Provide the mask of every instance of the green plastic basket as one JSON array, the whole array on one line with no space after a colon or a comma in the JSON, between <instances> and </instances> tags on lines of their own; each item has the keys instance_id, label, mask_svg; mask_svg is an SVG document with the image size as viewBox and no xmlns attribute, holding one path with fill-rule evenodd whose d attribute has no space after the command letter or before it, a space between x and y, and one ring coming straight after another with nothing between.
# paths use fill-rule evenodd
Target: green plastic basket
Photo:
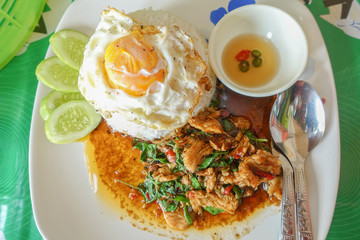
<instances>
[{"instance_id":1,"label":"green plastic basket","mask_svg":"<svg viewBox=\"0 0 360 240\"><path fill-rule=\"evenodd\" d=\"M30 36L37 24L44 8L46 0L0 0L0 70L16 55Z\"/></svg>"}]
</instances>

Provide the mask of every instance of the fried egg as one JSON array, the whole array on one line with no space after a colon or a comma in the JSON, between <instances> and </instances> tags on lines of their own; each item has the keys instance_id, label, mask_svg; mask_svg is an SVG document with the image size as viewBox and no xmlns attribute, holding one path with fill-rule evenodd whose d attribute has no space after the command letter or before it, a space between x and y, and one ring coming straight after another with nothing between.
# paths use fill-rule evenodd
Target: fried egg
<instances>
[{"instance_id":1,"label":"fried egg","mask_svg":"<svg viewBox=\"0 0 360 240\"><path fill-rule=\"evenodd\" d=\"M209 66L206 40L195 28L180 18L160 10L145 9L134 12L128 15L113 8L102 11L100 22L85 49L83 62L79 74L79 89L88 102L92 104L113 130L146 140L159 139L167 135L177 128L184 126L190 118L209 105L215 89L215 77Z\"/></svg>"}]
</instances>

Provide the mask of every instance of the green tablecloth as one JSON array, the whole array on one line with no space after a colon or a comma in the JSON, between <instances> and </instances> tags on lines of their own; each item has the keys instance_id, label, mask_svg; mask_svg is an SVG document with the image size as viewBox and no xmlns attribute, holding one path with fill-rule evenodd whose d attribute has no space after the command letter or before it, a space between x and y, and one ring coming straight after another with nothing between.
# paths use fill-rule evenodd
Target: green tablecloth
<instances>
[{"instance_id":1,"label":"green tablecloth","mask_svg":"<svg viewBox=\"0 0 360 240\"><path fill-rule=\"evenodd\" d=\"M56 24L66 7L70 4L70 0L57 1L53 0L48 0L43 16L36 29L38 33L29 40L31 42L24 53L16 57L0 71L0 240L19 239L41 239L33 218L30 196L28 170L29 135L33 104L37 85L37 80L34 72L37 65L44 57L48 47L49 33L53 32ZM327 239L360 239L360 178L358 173L360 169L360 152L358 148L360 144L360 109L360 54L360 7L359 0L350 1L344 0L315 0L308 5L315 18L323 35L329 54L333 69L337 92L340 120L341 148L341 169L339 189L335 211L332 223ZM44 18L49 24L44 24Z\"/></svg>"}]
</instances>

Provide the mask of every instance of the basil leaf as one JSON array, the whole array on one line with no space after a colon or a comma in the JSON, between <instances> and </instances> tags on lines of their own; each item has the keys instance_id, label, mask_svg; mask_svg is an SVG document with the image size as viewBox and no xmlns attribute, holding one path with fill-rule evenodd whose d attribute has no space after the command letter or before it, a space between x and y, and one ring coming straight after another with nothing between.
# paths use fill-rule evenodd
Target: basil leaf
<instances>
[{"instance_id":1,"label":"basil leaf","mask_svg":"<svg viewBox=\"0 0 360 240\"><path fill-rule=\"evenodd\" d=\"M158 161L165 164L166 163L168 163L166 156L162 153L159 153L157 148L156 144L152 144L145 142L137 142L134 147L138 149L142 152L140 158L141 161L144 162L148 161L148 158L152 159L154 161Z\"/></svg>"},{"instance_id":2,"label":"basil leaf","mask_svg":"<svg viewBox=\"0 0 360 240\"><path fill-rule=\"evenodd\" d=\"M175 197L174 200L174 201L178 201L185 202L189 203L191 201L189 199L183 196L179 195Z\"/></svg>"},{"instance_id":3,"label":"basil leaf","mask_svg":"<svg viewBox=\"0 0 360 240\"><path fill-rule=\"evenodd\" d=\"M165 210L168 212L174 212L177 208L179 204L178 202L171 202L166 208Z\"/></svg>"},{"instance_id":4,"label":"basil leaf","mask_svg":"<svg viewBox=\"0 0 360 240\"><path fill-rule=\"evenodd\" d=\"M140 160L143 162L146 162L147 160L147 151L148 143L144 142L140 142L136 143L134 147L140 150L141 152Z\"/></svg>"},{"instance_id":5,"label":"basil leaf","mask_svg":"<svg viewBox=\"0 0 360 240\"><path fill-rule=\"evenodd\" d=\"M143 194L144 199L146 199L146 190L143 184L139 184L139 186L137 186L137 187L123 181L118 179L115 180L115 181L126 185L132 188L136 189L141 192L142 196Z\"/></svg>"},{"instance_id":6,"label":"basil leaf","mask_svg":"<svg viewBox=\"0 0 360 240\"><path fill-rule=\"evenodd\" d=\"M201 190L202 188L201 184L200 183L196 177L195 176L191 176L192 187L197 190Z\"/></svg>"},{"instance_id":7,"label":"basil leaf","mask_svg":"<svg viewBox=\"0 0 360 240\"><path fill-rule=\"evenodd\" d=\"M135 147L136 144L140 142L140 139L138 138L134 138L132 142L132 145Z\"/></svg>"},{"instance_id":8,"label":"basil leaf","mask_svg":"<svg viewBox=\"0 0 360 240\"><path fill-rule=\"evenodd\" d=\"M148 199L147 198L146 193L146 189L144 185L145 184L140 183L142 184L140 184L135 188L138 189L140 191L143 196L143 197L145 200L146 203Z\"/></svg>"},{"instance_id":9,"label":"basil leaf","mask_svg":"<svg viewBox=\"0 0 360 240\"><path fill-rule=\"evenodd\" d=\"M145 151L148 145L148 143L144 142L138 142L133 146L136 148L140 150L141 151Z\"/></svg>"},{"instance_id":10,"label":"basil leaf","mask_svg":"<svg viewBox=\"0 0 360 240\"><path fill-rule=\"evenodd\" d=\"M174 180L175 186L178 190L179 191L183 193L184 193L190 190L191 186L189 185L185 185L180 183L179 180L180 176L178 179Z\"/></svg>"},{"instance_id":11,"label":"basil leaf","mask_svg":"<svg viewBox=\"0 0 360 240\"><path fill-rule=\"evenodd\" d=\"M179 202L175 202L173 201L169 202L166 200L158 200L158 204L159 202L163 207L163 209L167 212L174 212L177 208L179 204Z\"/></svg>"},{"instance_id":12,"label":"basil leaf","mask_svg":"<svg viewBox=\"0 0 360 240\"><path fill-rule=\"evenodd\" d=\"M181 171L186 173L187 170L183 163L183 160L181 155L180 150L176 145L173 150L174 150L176 157L176 164L177 164L175 168L173 170L174 173L178 172L182 172Z\"/></svg>"},{"instance_id":13,"label":"basil leaf","mask_svg":"<svg viewBox=\"0 0 360 240\"><path fill-rule=\"evenodd\" d=\"M216 209L212 206L207 206L209 207L204 207L204 211L205 210L209 212L213 215L216 215L223 212L225 210L221 209L216 208Z\"/></svg>"},{"instance_id":14,"label":"basil leaf","mask_svg":"<svg viewBox=\"0 0 360 240\"><path fill-rule=\"evenodd\" d=\"M175 148L176 144L175 144L174 140L170 140L170 141L165 144L171 147L174 148Z\"/></svg>"},{"instance_id":15,"label":"basil leaf","mask_svg":"<svg viewBox=\"0 0 360 240\"><path fill-rule=\"evenodd\" d=\"M154 160L158 161L165 164L166 163L168 163L167 159L164 153L159 153L156 144L149 144L147 149L148 153L147 152L148 157L149 157Z\"/></svg>"},{"instance_id":16,"label":"basil leaf","mask_svg":"<svg viewBox=\"0 0 360 240\"><path fill-rule=\"evenodd\" d=\"M187 221L190 226L193 222L192 218L188 210L188 207L185 203L183 210L184 210L184 214L185 218Z\"/></svg>"},{"instance_id":17,"label":"basil leaf","mask_svg":"<svg viewBox=\"0 0 360 240\"><path fill-rule=\"evenodd\" d=\"M197 170L201 170L207 168L212 162L215 158L212 156L208 157L206 157L204 161L199 165L198 166Z\"/></svg>"},{"instance_id":18,"label":"basil leaf","mask_svg":"<svg viewBox=\"0 0 360 240\"><path fill-rule=\"evenodd\" d=\"M161 183L157 181L152 177L152 173L151 172L146 175L144 183L139 184L138 187L138 188L142 188L144 193L144 198L146 202L146 203L150 203L156 200L162 196L159 191Z\"/></svg>"},{"instance_id":19,"label":"basil leaf","mask_svg":"<svg viewBox=\"0 0 360 240\"><path fill-rule=\"evenodd\" d=\"M241 205L242 199L242 197L244 193L244 189L243 189L236 185L234 185L232 189L233 189L233 190L236 194L239 202Z\"/></svg>"},{"instance_id":20,"label":"basil leaf","mask_svg":"<svg viewBox=\"0 0 360 240\"><path fill-rule=\"evenodd\" d=\"M248 137L250 143L255 146L255 147L259 149L263 149L270 152L270 150L264 143L268 142L268 139L264 139L258 138L257 137L254 133L245 129L243 129L243 131L244 135Z\"/></svg>"},{"instance_id":21,"label":"basil leaf","mask_svg":"<svg viewBox=\"0 0 360 240\"><path fill-rule=\"evenodd\" d=\"M214 98L211 102L209 106L210 107L218 107L220 104L220 100L216 98Z\"/></svg>"},{"instance_id":22,"label":"basil leaf","mask_svg":"<svg viewBox=\"0 0 360 240\"><path fill-rule=\"evenodd\" d=\"M205 159L201 164L199 164L197 169L198 171L204 169L205 169L210 166L213 161L219 156L225 154L229 153L225 151L215 151L214 153L207 157Z\"/></svg>"},{"instance_id":23,"label":"basil leaf","mask_svg":"<svg viewBox=\"0 0 360 240\"><path fill-rule=\"evenodd\" d=\"M232 169L231 167L231 171L236 172L240 171L239 170L237 167L233 167Z\"/></svg>"},{"instance_id":24,"label":"basil leaf","mask_svg":"<svg viewBox=\"0 0 360 240\"><path fill-rule=\"evenodd\" d=\"M212 135L211 133L207 133L203 131L193 128L188 128L190 129L186 129L186 132L189 134L194 134L202 136L212 136Z\"/></svg>"},{"instance_id":25,"label":"basil leaf","mask_svg":"<svg viewBox=\"0 0 360 240\"><path fill-rule=\"evenodd\" d=\"M185 193L190 190L191 186L184 185L179 182L180 176L178 179L165 182L159 182L152 177L152 172L149 172L145 177L145 182L141 183L136 187L126 183L119 180L119 182L123 183L131 187L135 188L141 192L144 198L146 203L150 203L156 200L160 202L159 198L166 197L164 198L169 199L169 195L172 196L178 196L171 200L177 202L182 201L187 202L187 198L185 197ZM169 205L164 206L165 209Z\"/></svg>"},{"instance_id":26,"label":"basil leaf","mask_svg":"<svg viewBox=\"0 0 360 240\"><path fill-rule=\"evenodd\" d=\"M151 158L153 158L157 156L157 146L154 144L148 144L147 149L146 148L148 156Z\"/></svg>"},{"instance_id":27,"label":"basil leaf","mask_svg":"<svg viewBox=\"0 0 360 240\"><path fill-rule=\"evenodd\" d=\"M210 166L211 167L217 168L218 167L225 167L229 165L233 162L233 158L231 157L227 158L220 158L220 159L216 161L211 163Z\"/></svg>"},{"instance_id":28,"label":"basil leaf","mask_svg":"<svg viewBox=\"0 0 360 240\"><path fill-rule=\"evenodd\" d=\"M225 132L229 132L234 129L236 129L236 126L228 120L226 119L222 119L221 122L221 124Z\"/></svg>"},{"instance_id":29,"label":"basil leaf","mask_svg":"<svg viewBox=\"0 0 360 240\"><path fill-rule=\"evenodd\" d=\"M173 181L167 181L169 182L164 182L160 183L159 192L161 196L166 196L170 194L171 194L175 195L176 193L175 182Z\"/></svg>"}]
</instances>

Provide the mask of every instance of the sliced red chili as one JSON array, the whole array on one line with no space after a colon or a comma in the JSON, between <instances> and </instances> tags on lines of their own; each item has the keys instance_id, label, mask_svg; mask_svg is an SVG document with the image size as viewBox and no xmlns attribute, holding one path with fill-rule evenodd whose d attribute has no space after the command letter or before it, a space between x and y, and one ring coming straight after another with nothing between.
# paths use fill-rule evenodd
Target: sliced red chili
<instances>
[{"instance_id":1,"label":"sliced red chili","mask_svg":"<svg viewBox=\"0 0 360 240\"><path fill-rule=\"evenodd\" d=\"M146 194L147 199L150 200L150 196L148 192Z\"/></svg>"},{"instance_id":2,"label":"sliced red chili","mask_svg":"<svg viewBox=\"0 0 360 240\"><path fill-rule=\"evenodd\" d=\"M240 146L242 147L238 147L238 149L236 149L236 150L232 155L234 159L239 159L243 157L244 155L244 147Z\"/></svg>"},{"instance_id":3,"label":"sliced red chili","mask_svg":"<svg viewBox=\"0 0 360 240\"><path fill-rule=\"evenodd\" d=\"M258 169L253 169L253 171L256 175L267 178L267 179L271 180L275 178L275 176L273 174L262 171Z\"/></svg>"},{"instance_id":4,"label":"sliced red chili","mask_svg":"<svg viewBox=\"0 0 360 240\"><path fill-rule=\"evenodd\" d=\"M175 152L173 150L169 149L166 153L167 156L175 156Z\"/></svg>"},{"instance_id":5,"label":"sliced red chili","mask_svg":"<svg viewBox=\"0 0 360 240\"><path fill-rule=\"evenodd\" d=\"M166 152L166 153L168 161L172 163L175 163L176 161L176 155L174 151L170 149Z\"/></svg>"},{"instance_id":6,"label":"sliced red chili","mask_svg":"<svg viewBox=\"0 0 360 240\"><path fill-rule=\"evenodd\" d=\"M234 187L231 185L227 185L229 186L225 187L224 192L225 195L228 195L232 189Z\"/></svg>"},{"instance_id":7,"label":"sliced red chili","mask_svg":"<svg viewBox=\"0 0 360 240\"><path fill-rule=\"evenodd\" d=\"M249 50L243 50L239 52L235 57L237 61L244 61L248 59L251 53L251 51Z\"/></svg>"},{"instance_id":8,"label":"sliced red chili","mask_svg":"<svg viewBox=\"0 0 360 240\"><path fill-rule=\"evenodd\" d=\"M189 198L192 199L194 198L194 194L191 190L189 193Z\"/></svg>"}]
</instances>

